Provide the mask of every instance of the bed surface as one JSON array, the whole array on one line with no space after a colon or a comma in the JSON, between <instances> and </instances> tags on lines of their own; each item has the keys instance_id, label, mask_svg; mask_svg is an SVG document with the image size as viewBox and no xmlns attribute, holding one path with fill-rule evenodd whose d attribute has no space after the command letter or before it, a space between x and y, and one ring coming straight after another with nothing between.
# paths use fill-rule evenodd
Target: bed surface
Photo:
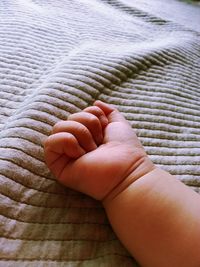
<instances>
[{"instance_id":1,"label":"bed surface","mask_svg":"<svg viewBox=\"0 0 200 267\"><path fill-rule=\"evenodd\" d=\"M59 120L66 119L69 114L76 112L92 104L94 100L99 99L115 105L125 116L136 131L146 150L155 164L170 172L199 193L200 180L200 38L200 7L195 7L176 1L166 1L90 0L1 0L0 5L0 238L0 266L26 267L99 266L103 267L122 266L138 266L116 237L111 228L100 203L84 195L63 187L56 182L44 163L42 143L50 133L53 125Z\"/></svg>"}]
</instances>

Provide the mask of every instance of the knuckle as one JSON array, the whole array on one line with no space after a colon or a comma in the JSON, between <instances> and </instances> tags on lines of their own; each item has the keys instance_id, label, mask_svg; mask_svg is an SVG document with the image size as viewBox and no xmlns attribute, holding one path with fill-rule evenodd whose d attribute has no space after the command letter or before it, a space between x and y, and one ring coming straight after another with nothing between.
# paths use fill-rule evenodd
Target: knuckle
<instances>
[{"instance_id":1,"label":"knuckle","mask_svg":"<svg viewBox=\"0 0 200 267\"><path fill-rule=\"evenodd\" d=\"M68 142L72 143L76 143L76 139L73 134L69 133L66 133L66 137L68 141Z\"/></svg>"},{"instance_id":2,"label":"knuckle","mask_svg":"<svg viewBox=\"0 0 200 267\"><path fill-rule=\"evenodd\" d=\"M97 117L93 115L92 115L88 117L88 122L93 125L97 125L99 121Z\"/></svg>"},{"instance_id":3,"label":"knuckle","mask_svg":"<svg viewBox=\"0 0 200 267\"><path fill-rule=\"evenodd\" d=\"M70 120L72 120L77 117L77 113L73 114L70 114L67 119Z\"/></svg>"},{"instance_id":4,"label":"knuckle","mask_svg":"<svg viewBox=\"0 0 200 267\"><path fill-rule=\"evenodd\" d=\"M82 123L83 119L84 120L85 117L84 114L85 116L84 112L78 112L80 113L75 113L68 116L68 121L73 121L78 123Z\"/></svg>"},{"instance_id":5,"label":"knuckle","mask_svg":"<svg viewBox=\"0 0 200 267\"><path fill-rule=\"evenodd\" d=\"M78 130L78 132L85 136L88 136L89 135L89 131L87 127L83 125L80 125L77 130Z\"/></svg>"},{"instance_id":6,"label":"knuckle","mask_svg":"<svg viewBox=\"0 0 200 267\"><path fill-rule=\"evenodd\" d=\"M60 121L58 122L54 125L52 129L53 133L57 132L57 130L58 132L61 127L63 123L63 121Z\"/></svg>"},{"instance_id":7,"label":"knuckle","mask_svg":"<svg viewBox=\"0 0 200 267\"><path fill-rule=\"evenodd\" d=\"M103 114L103 112L99 107L95 106L94 107L93 106L94 110L100 114Z\"/></svg>"},{"instance_id":8,"label":"knuckle","mask_svg":"<svg viewBox=\"0 0 200 267\"><path fill-rule=\"evenodd\" d=\"M98 116L98 115L102 115L103 114L102 110L98 107L94 106L90 107L89 107L84 110L84 111Z\"/></svg>"}]
</instances>

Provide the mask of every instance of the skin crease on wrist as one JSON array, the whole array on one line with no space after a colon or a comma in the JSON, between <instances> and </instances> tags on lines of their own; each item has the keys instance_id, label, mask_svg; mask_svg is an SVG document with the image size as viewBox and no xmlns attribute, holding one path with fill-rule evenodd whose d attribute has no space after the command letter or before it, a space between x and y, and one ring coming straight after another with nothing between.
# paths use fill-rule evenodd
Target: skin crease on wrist
<instances>
[{"instance_id":1,"label":"skin crease on wrist","mask_svg":"<svg viewBox=\"0 0 200 267\"><path fill-rule=\"evenodd\" d=\"M112 106L100 101L96 101L93 106L87 108L80 112L70 115L67 121L58 122L53 128L52 134L46 140L44 146L45 158L47 165L59 182L66 186L102 201L113 228L121 241L143 267L200 267L200 196L180 182L168 173L155 167L147 155L132 128L119 111Z\"/></svg>"}]
</instances>

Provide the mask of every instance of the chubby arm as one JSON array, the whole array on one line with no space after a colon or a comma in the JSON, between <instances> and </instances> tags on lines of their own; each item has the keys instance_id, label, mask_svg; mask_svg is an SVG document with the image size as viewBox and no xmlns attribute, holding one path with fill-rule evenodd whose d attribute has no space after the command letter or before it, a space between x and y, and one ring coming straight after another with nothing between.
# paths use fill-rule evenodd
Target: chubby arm
<instances>
[{"instance_id":1,"label":"chubby arm","mask_svg":"<svg viewBox=\"0 0 200 267\"><path fill-rule=\"evenodd\" d=\"M89 195L94 198L102 201L112 226L121 241L130 252L143 267L200 267L200 196L168 173L155 167L145 152L140 142L129 124L117 109L100 101L96 101L93 106L87 108L81 112L70 115L67 121L58 122L53 128L52 135L47 138L44 147L46 164L61 184Z\"/></svg>"},{"instance_id":2,"label":"chubby arm","mask_svg":"<svg viewBox=\"0 0 200 267\"><path fill-rule=\"evenodd\" d=\"M118 194L113 193L112 197L103 203L112 226L119 238L125 246L143 267L200 267L200 196L168 173L158 168L141 177Z\"/></svg>"}]
</instances>

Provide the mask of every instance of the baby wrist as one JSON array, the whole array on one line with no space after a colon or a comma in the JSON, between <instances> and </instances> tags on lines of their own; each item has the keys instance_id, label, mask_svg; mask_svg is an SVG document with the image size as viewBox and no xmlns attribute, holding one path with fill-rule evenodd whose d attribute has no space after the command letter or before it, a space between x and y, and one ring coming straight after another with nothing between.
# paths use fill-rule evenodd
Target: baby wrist
<instances>
[{"instance_id":1,"label":"baby wrist","mask_svg":"<svg viewBox=\"0 0 200 267\"><path fill-rule=\"evenodd\" d=\"M142 158L139 163L135 164L134 165L131 171L127 176L127 177L123 179L123 181L114 188L102 201L102 202L104 206L118 195L125 190L133 183L137 180L139 179L153 170L157 168L156 167L153 163L148 157L149 156L146 156Z\"/></svg>"}]
</instances>

